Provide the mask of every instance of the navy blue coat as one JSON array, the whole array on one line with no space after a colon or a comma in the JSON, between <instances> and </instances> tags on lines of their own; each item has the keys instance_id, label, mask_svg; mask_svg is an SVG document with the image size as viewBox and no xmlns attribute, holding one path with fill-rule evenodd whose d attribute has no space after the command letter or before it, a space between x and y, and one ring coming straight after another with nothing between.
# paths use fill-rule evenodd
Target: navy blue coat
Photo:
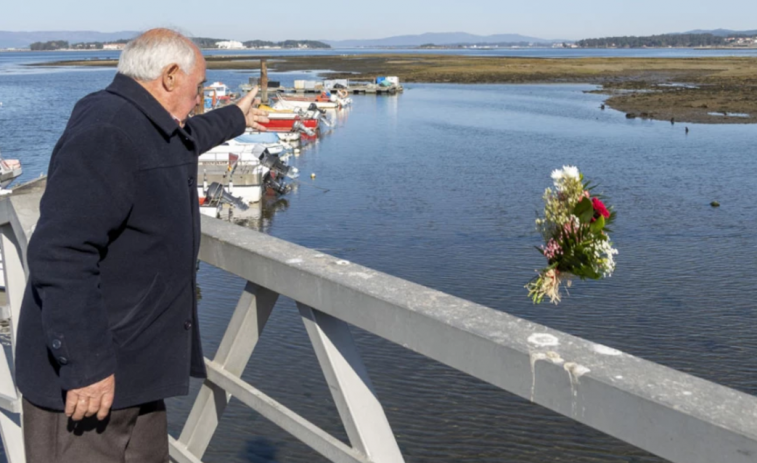
<instances>
[{"instance_id":1,"label":"navy blue coat","mask_svg":"<svg viewBox=\"0 0 757 463\"><path fill-rule=\"evenodd\" d=\"M146 90L130 78L118 73L109 87L79 100L51 157L47 185L40 207L41 216L28 246L29 279L20 314L16 355L16 376L19 389L32 404L62 411L66 390L83 387L115 374L115 409L188 393L189 376L206 376L197 321L196 296L196 262L200 241L200 225L196 184L198 154L244 132L245 120L242 111L234 105L204 115L191 118L183 129Z\"/></svg>"}]
</instances>

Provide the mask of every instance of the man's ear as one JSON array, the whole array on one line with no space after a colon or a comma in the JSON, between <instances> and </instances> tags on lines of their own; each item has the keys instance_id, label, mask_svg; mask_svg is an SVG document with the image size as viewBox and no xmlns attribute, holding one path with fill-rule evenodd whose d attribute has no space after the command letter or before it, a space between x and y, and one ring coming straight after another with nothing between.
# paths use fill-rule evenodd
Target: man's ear
<instances>
[{"instance_id":1,"label":"man's ear","mask_svg":"<svg viewBox=\"0 0 757 463\"><path fill-rule=\"evenodd\" d=\"M173 91L178 85L178 75L180 68L176 63L167 66L164 70L162 74L162 83L164 87L167 91Z\"/></svg>"}]
</instances>

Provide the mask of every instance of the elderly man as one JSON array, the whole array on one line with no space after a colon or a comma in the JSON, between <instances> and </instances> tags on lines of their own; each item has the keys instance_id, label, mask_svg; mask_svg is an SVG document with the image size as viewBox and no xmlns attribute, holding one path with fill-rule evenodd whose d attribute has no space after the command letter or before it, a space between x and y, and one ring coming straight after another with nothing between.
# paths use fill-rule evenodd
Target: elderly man
<instances>
[{"instance_id":1,"label":"elderly man","mask_svg":"<svg viewBox=\"0 0 757 463\"><path fill-rule=\"evenodd\" d=\"M106 89L87 96L76 104L65 131L52 152L46 191L40 205L41 216L28 248L29 280L19 320L16 371L18 385L24 396L24 431L28 463L75 462L168 462L168 449L164 398L187 394L190 376L203 377L205 372L196 312L195 274L200 235L197 189L197 156L204 151L267 121L264 113L252 107L256 90L231 106L189 119L190 112L201 100L206 67L200 51L188 39L171 30L154 29L129 42L119 59L118 74Z\"/></svg>"}]
</instances>

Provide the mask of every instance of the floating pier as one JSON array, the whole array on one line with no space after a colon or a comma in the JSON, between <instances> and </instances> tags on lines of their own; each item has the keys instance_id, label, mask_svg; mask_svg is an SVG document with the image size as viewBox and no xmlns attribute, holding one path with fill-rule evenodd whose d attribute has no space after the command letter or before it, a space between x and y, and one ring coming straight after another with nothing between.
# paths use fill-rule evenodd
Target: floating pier
<instances>
[{"instance_id":1,"label":"floating pier","mask_svg":"<svg viewBox=\"0 0 757 463\"><path fill-rule=\"evenodd\" d=\"M388 95L392 95L402 93L405 89L400 85L394 85L387 87L374 84L360 84L354 85L350 85L345 87L327 89L323 87L318 87L310 89L300 88L281 87L275 88L268 87L268 92L279 92L305 94L315 94L320 93L323 91L329 91L334 92L338 90L344 90L351 94L365 94Z\"/></svg>"},{"instance_id":2,"label":"floating pier","mask_svg":"<svg viewBox=\"0 0 757 463\"><path fill-rule=\"evenodd\" d=\"M350 82L346 79L326 80L320 82L310 81L295 81L295 87L287 87L281 86L269 80L267 63L267 59L260 59L260 78L250 78L248 85L241 86L243 91L250 91L256 84L261 86L261 99L266 102L270 93L318 94L324 91L335 92L342 89L349 94L395 95L403 92L404 88L396 77L385 78L378 77L375 82ZM385 85L377 82L388 79L391 84Z\"/></svg>"},{"instance_id":3,"label":"floating pier","mask_svg":"<svg viewBox=\"0 0 757 463\"><path fill-rule=\"evenodd\" d=\"M324 91L335 92L339 90L344 90L350 94L364 94L387 95L395 95L403 92L404 88L400 85L394 85L386 87L375 84L350 84L350 85L337 88L326 88L322 86L317 86L313 88L303 88L285 87L281 86L277 87L267 87L266 95L280 93L309 94L319 94ZM240 88L245 91L252 89L253 85L244 85Z\"/></svg>"}]
</instances>

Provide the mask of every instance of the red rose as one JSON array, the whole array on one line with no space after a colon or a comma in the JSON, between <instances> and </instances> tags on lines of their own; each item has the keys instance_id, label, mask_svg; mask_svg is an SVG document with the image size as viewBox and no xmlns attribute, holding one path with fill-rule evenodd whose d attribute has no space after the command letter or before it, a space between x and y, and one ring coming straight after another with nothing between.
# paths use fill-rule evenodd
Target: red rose
<instances>
[{"instance_id":1,"label":"red rose","mask_svg":"<svg viewBox=\"0 0 757 463\"><path fill-rule=\"evenodd\" d=\"M605 218L609 218L610 217L610 213L603 203L597 198L592 198L592 203L594 211Z\"/></svg>"}]
</instances>

